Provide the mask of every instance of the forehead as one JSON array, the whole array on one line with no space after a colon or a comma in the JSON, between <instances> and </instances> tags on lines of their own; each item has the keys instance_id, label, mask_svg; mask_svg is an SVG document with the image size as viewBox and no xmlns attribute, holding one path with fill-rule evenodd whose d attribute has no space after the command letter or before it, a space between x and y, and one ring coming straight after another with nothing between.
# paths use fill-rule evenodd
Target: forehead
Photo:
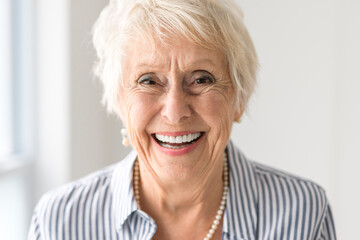
<instances>
[{"instance_id":1,"label":"forehead","mask_svg":"<svg viewBox=\"0 0 360 240\"><path fill-rule=\"evenodd\" d=\"M125 68L135 68L137 69L145 67L162 68L171 68L171 66L175 64L180 68L195 67L200 67L205 66L215 68L219 67L224 68L224 54L219 50L206 48L184 39L178 38L172 38L165 41L161 41L156 39L152 39L145 37L136 37L131 41L127 48L127 53L124 60Z\"/></svg>"}]
</instances>

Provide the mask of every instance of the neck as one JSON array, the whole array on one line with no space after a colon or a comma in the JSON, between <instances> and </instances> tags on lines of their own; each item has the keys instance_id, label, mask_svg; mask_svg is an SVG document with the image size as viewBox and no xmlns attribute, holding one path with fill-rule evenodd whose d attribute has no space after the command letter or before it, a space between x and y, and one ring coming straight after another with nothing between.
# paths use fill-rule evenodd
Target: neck
<instances>
[{"instance_id":1,"label":"neck","mask_svg":"<svg viewBox=\"0 0 360 240\"><path fill-rule=\"evenodd\" d=\"M135 184L135 188L139 188L138 199L138 204L141 198L141 209L149 214L155 221L158 225L157 237L167 239L171 238L176 239L177 232L181 237L186 236L185 232L188 231L187 236L193 239L199 235L203 237L204 232L209 231L210 226L216 230L218 224L214 219L215 215L220 220L222 213L219 216L219 208L223 210L225 203L224 196L223 165L223 161L219 160L207 174L202 174L189 178L180 180L176 179L170 179L164 182L153 176L150 171L140 164L140 171L138 168L138 163L136 163L135 171L139 171L140 175L140 184ZM211 236L221 236L221 230L211 233ZM226 188L229 182L226 179ZM225 167L226 174L227 179L227 167Z\"/></svg>"},{"instance_id":2,"label":"neck","mask_svg":"<svg viewBox=\"0 0 360 240\"><path fill-rule=\"evenodd\" d=\"M207 208L213 205L217 208L223 192L223 162L222 159L216 162L212 169L202 174L198 174L179 180L176 175L170 179L163 179L156 175L140 162L140 195L142 203L142 208L147 206L151 209L161 210L161 212L166 211L172 212L173 215L181 212L181 210L187 211L189 209L198 207Z\"/></svg>"}]
</instances>

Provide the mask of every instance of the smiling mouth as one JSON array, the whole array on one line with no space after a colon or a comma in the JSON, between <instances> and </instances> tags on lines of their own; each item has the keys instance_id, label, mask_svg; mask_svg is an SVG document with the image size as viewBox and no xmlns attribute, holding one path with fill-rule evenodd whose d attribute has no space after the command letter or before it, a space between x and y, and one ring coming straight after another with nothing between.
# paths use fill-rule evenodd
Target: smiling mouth
<instances>
[{"instance_id":1,"label":"smiling mouth","mask_svg":"<svg viewBox=\"0 0 360 240\"><path fill-rule=\"evenodd\" d=\"M191 145L198 141L204 134L204 132L195 132L197 133L193 133L177 136L170 136L158 134L152 134L152 136L160 146L165 147L163 148L178 149L183 148Z\"/></svg>"}]
</instances>

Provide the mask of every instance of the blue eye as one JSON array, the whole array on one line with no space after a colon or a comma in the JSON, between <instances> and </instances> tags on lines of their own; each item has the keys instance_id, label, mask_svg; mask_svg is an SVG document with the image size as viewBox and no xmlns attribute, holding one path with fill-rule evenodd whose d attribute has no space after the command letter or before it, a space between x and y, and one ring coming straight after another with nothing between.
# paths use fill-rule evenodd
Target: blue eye
<instances>
[{"instance_id":1,"label":"blue eye","mask_svg":"<svg viewBox=\"0 0 360 240\"><path fill-rule=\"evenodd\" d=\"M148 85L155 85L156 83L156 82L152 77L146 76L147 77L140 78L138 81L139 84Z\"/></svg>"}]
</instances>

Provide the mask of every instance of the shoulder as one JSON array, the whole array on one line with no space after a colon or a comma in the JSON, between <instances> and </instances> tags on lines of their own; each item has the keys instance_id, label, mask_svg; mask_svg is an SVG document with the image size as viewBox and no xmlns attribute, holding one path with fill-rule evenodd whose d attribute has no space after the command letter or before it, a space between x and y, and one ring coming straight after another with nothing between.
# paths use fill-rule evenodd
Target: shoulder
<instances>
[{"instance_id":1,"label":"shoulder","mask_svg":"<svg viewBox=\"0 0 360 240\"><path fill-rule=\"evenodd\" d=\"M299 239L317 239L321 235L324 228L324 224L331 216L329 203L324 189L316 183L310 180L276 169L252 161L255 170L258 188L258 193L259 219L264 219L271 216L283 222L282 226L286 226L292 230L288 232L284 231L283 234L293 234L301 237ZM335 237L334 227L332 227L330 232L334 232Z\"/></svg>"},{"instance_id":2,"label":"shoulder","mask_svg":"<svg viewBox=\"0 0 360 240\"><path fill-rule=\"evenodd\" d=\"M36 239L61 239L75 233L71 229L78 231L81 229L87 234L91 232L92 227L96 226L95 221L102 210L111 208L111 191L110 186L115 166L113 165L96 172L78 180L67 184L48 192L42 196L35 209L33 214L32 221L29 232L29 239L35 238ZM84 221L87 221L86 227L82 228Z\"/></svg>"},{"instance_id":3,"label":"shoulder","mask_svg":"<svg viewBox=\"0 0 360 240\"><path fill-rule=\"evenodd\" d=\"M42 216L55 214L60 211L60 208L64 209L69 209L81 202L83 203L96 195L100 197L105 197L105 194L110 186L110 184L115 166L113 165L97 171L91 174L80 179L66 184L48 192L42 196L35 210L37 214Z\"/></svg>"},{"instance_id":4,"label":"shoulder","mask_svg":"<svg viewBox=\"0 0 360 240\"><path fill-rule=\"evenodd\" d=\"M129 180L133 162L137 154L133 152L126 157L126 158L115 164L95 172L85 177L62 186L45 194L40 200L35 208L29 233L29 236L35 236L35 239L40 236L46 239L62 239L66 236L70 239L78 239L78 236L83 236L87 239L91 236L95 236L96 240L100 238L101 231L105 231L110 240L113 233L114 219L113 208L115 199L116 191L120 192L124 189L129 189Z\"/></svg>"},{"instance_id":5,"label":"shoulder","mask_svg":"<svg viewBox=\"0 0 360 240\"><path fill-rule=\"evenodd\" d=\"M232 166L237 175L243 177L237 177L239 183L233 183L239 193L247 196L252 205L248 204L250 206L254 206L253 216L259 224L259 235L273 234L275 239L279 236L288 236L288 239L317 239L323 228L325 222L329 215L329 204L324 189L316 183L311 180L253 161L247 159L243 153L233 145L230 149L230 164L233 160ZM281 231L273 231L270 229L281 229ZM249 191L253 195L248 195Z\"/></svg>"},{"instance_id":6,"label":"shoulder","mask_svg":"<svg viewBox=\"0 0 360 240\"><path fill-rule=\"evenodd\" d=\"M47 211L50 209L55 209L59 207L64 207L77 204L83 205L92 200L100 200L107 197L112 191L112 189L118 187L113 185L123 181L127 176L131 169L133 160L136 156L136 152L131 152L127 157L119 162L92 173L82 178L59 187L44 194L40 200L35 210L36 212Z\"/></svg>"},{"instance_id":7,"label":"shoulder","mask_svg":"<svg viewBox=\"0 0 360 240\"><path fill-rule=\"evenodd\" d=\"M258 201L259 219L265 219L271 217L283 221L282 226L287 226L290 231L286 233L300 236L300 239L317 239L322 230L329 208L328 200L324 189L316 183L310 180L276 169L267 166L256 162L252 162L256 175L258 190Z\"/></svg>"},{"instance_id":8,"label":"shoulder","mask_svg":"<svg viewBox=\"0 0 360 240\"><path fill-rule=\"evenodd\" d=\"M260 190L267 190L277 192L281 195L286 196L295 200L298 200L304 203L311 202L311 203L316 202L323 211L326 208L327 202L326 194L324 189L319 185L311 180L292 174L282 170L277 169L261 164L257 162L251 161L257 178Z\"/></svg>"},{"instance_id":9,"label":"shoulder","mask_svg":"<svg viewBox=\"0 0 360 240\"><path fill-rule=\"evenodd\" d=\"M265 194L267 199L272 197L281 200L281 198L290 198L294 203L297 200L305 204L315 202L323 211L326 207L327 203L326 193L322 187L313 181L282 170L277 169L248 159L232 142L230 145L230 158L233 158L233 164L237 171L241 173L245 171L241 168L247 168L246 173L247 177L252 184L252 188L256 188L256 193L260 196Z\"/></svg>"}]
</instances>

